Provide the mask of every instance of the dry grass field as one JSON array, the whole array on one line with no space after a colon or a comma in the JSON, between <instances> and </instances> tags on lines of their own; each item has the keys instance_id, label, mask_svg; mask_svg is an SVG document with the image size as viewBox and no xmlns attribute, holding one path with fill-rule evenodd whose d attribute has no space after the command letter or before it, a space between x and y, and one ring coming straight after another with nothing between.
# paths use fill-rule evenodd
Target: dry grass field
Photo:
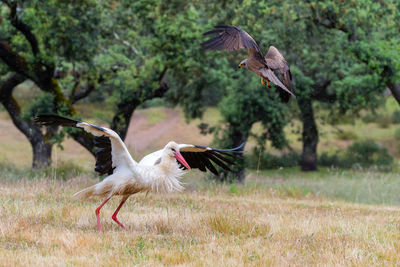
<instances>
[{"instance_id":1,"label":"dry grass field","mask_svg":"<svg viewBox=\"0 0 400 267\"><path fill-rule=\"evenodd\" d=\"M366 205L327 200L311 195L292 197L280 191L264 187L236 186L234 190L226 185L212 185L195 188L191 186L185 192L169 195L151 194L139 194L130 198L119 214L119 219L128 227L126 232L112 221L111 216L118 203L117 199L109 202L102 210L103 232L98 233L94 211L101 200L73 201L69 197L79 189L95 182L93 179L78 177L65 181L46 179L34 179L4 180L0 184L0 266L126 266L130 265L147 266L174 265L189 266L296 266L314 265L369 266L400 265L400 207Z\"/></svg>"},{"instance_id":2,"label":"dry grass field","mask_svg":"<svg viewBox=\"0 0 400 267\"><path fill-rule=\"evenodd\" d=\"M250 171L244 185L220 185L208 182L198 171L191 172L185 178L186 188L184 192L170 195L150 194L139 194L130 198L119 214L119 218L127 228L126 232L111 220L111 216L120 201L116 198L108 203L101 212L103 232L97 232L95 209L103 200L74 201L70 198L73 193L96 182L92 172L94 161L91 155L70 139L63 142L64 150L57 148L53 149L53 166L39 173L30 172L31 154L29 143L12 125L4 111L0 113L0 266L162 266L303 266L307 265L330 266L400 266L400 178L400 173L322 169L314 173L300 173L297 168L263 171ZM213 136L203 136L196 132L199 120L186 124L179 109L154 108L147 110L138 110L134 115L134 129L130 129L128 145L135 159L153 150L158 149L169 140L207 144ZM374 124L366 124L361 127L375 127L370 131L375 140L384 140L388 132L392 133L397 126L392 126L384 131ZM204 119L212 124L220 119L216 109L209 109ZM154 128L161 129L156 138L148 139L149 134L143 134ZM335 134L330 133L322 137L321 147L328 146L324 141ZM296 140L294 135L289 135L290 139ZM297 148L297 141L293 141L293 146Z\"/></svg>"}]
</instances>

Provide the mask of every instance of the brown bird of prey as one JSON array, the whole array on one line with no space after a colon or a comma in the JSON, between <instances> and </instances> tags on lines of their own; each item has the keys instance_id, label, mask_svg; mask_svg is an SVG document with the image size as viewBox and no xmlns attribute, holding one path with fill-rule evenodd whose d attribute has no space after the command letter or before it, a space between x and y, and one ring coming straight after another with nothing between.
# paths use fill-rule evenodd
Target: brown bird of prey
<instances>
[{"instance_id":1,"label":"brown bird of prey","mask_svg":"<svg viewBox=\"0 0 400 267\"><path fill-rule=\"evenodd\" d=\"M270 46L267 54L263 56L255 40L245 31L235 26L215 26L214 29L203 34L204 35L216 34L217 35L201 44L205 49L212 50L226 50L231 51L241 49L249 49L249 56L239 64L239 68L246 68L258 74L261 78L261 83L270 87L269 82L271 82L283 89L285 91L280 91L281 99L286 102L288 101L291 95L295 97L294 92L291 91L291 75L289 67L285 59L278 49L273 46ZM282 76L282 81L276 76L274 72L280 73L278 74Z\"/></svg>"}]
</instances>

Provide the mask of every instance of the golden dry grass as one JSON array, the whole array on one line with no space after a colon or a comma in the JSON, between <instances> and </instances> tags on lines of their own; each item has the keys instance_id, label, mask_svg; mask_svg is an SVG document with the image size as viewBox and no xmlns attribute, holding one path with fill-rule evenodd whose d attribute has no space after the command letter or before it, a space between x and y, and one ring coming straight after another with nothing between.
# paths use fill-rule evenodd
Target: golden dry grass
<instances>
[{"instance_id":1,"label":"golden dry grass","mask_svg":"<svg viewBox=\"0 0 400 267\"><path fill-rule=\"evenodd\" d=\"M122 266L135 265L146 266L169 265L194 266L269 266L339 265L343 266L400 265L400 208L394 207L353 204L307 196L291 198L269 188L248 188L232 194L227 186L216 185L200 190L191 190L171 195L149 194L139 194L130 198L119 214L119 219L127 226L128 232L122 229L112 221L111 216L118 203L118 199L109 202L101 211L103 232L97 232L94 210L102 200L74 201L70 199L72 193L96 181L80 177L68 181L46 180L25 180L0 182L0 265L7 266L95 266Z\"/></svg>"}]
</instances>

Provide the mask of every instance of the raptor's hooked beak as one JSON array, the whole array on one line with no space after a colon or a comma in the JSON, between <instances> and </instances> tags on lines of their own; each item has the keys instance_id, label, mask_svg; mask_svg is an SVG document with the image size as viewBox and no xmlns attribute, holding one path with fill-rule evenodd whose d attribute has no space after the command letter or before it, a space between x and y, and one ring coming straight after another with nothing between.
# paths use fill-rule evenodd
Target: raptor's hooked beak
<instances>
[{"instance_id":1,"label":"raptor's hooked beak","mask_svg":"<svg viewBox=\"0 0 400 267\"><path fill-rule=\"evenodd\" d=\"M239 63L238 68L243 68L243 66L244 65L240 64Z\"/></svg>"},{"instance_id":2,"label":"raptor's hooked beak","mask_svg":"<svg viewBox=\"0 0 400 267\"><path fill-rule=\"evenodd\" d=\"M174 155L177 160L182 164L189 170L191 169L191 168L186 161L179 151L176 151Z\"/></svg>"}]
</instances>

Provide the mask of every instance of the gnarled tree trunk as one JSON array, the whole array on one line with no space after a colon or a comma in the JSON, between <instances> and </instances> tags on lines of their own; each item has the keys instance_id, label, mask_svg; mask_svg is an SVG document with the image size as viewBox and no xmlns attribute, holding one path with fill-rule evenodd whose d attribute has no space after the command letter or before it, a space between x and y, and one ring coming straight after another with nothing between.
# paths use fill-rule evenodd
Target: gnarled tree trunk
<instances>
[{"instance_id":1,"label":"gnarled tree trunk","mask_svg":"<svg viewBox=\"0 0 400 267\"><path fill-rule=\"evenodd\" d=\"M24 134L31 144L33 152L33 158L32 167L36 169L49 166L51 163L51 154L52 144L45 141L50 139L43 134L40 128L32 122L27 122L21 118L21 108L12 94L13 90L18 84L22 83L26 79L21 75L17 74L13 74L0 84L0 101L4 106L11 118L15 126ZM47 134L53 134L50 130Z\"/></svg>"},{"instance_id":2,"label":"gnarled tree trunk","mask_svg":"<svg viewBox=\"0 0 400 267\"><path fill-rule=\"evenodd\" d=\"M52 144L48 143L46 143L43 137L43 135L36 133L35 133L32 139L29 140L31 144L33 152L33 156L32 167L34 169L39 169L41 168L50 166L51 162L51 160Z\"/></svg>"},{"instance_id":3,"label":"gnarled tree trunk","mask_svg":"<svg viewBox=\"0 0 400 267\"><path fill-rule=\"evenodd\" d=\"M313 108L311 99L299 99L298 103L302 116L303 130L302 134L303 148L301 159L301 171L313 171L317 170L317 155L318 133L317 126L315 121Z\"/></svg>"},{"instance_id":4,"label":"gnarled tree trunk","mask_svg":"<svg viewBox=\"0 0 400 267\"><path fill-rule=\"evenodd\" d=\"M240 183L244 183L245 177L244 156L241 154L237 154L236 157L235 161L237 165L234 170L233 174L235 178L236 181ZM233 142L233 147L236 147L240 145L245 142L246 142L247 138L242 132L238 131L233 131L230 136L230 138Z\"/></svg>"}]
</instances>

